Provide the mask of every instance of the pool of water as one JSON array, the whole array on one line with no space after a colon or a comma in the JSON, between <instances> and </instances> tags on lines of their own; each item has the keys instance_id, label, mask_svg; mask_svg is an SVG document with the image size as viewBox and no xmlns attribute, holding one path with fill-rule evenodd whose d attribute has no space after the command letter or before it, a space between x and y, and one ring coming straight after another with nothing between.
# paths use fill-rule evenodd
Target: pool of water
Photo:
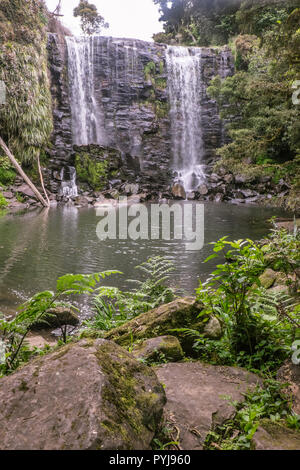
<instances>
[{"instance_id":1,"label":"pool of water","mask_svg":"<svg viewBox=\"0 0 300 470\"><path fill-rule=\"evenodd\" d=\"M249 238L257 240L265 236L270 228L268 221L272 216L286 216L287 214L277 209L265 208L253 206L238 206L222 204L205 204L204 209L204 247L197 251L188 251L183 240L110 240L102 241L97 237L96 228L100 219L94 208L80 209L67 206L60 208L28 213L21 215L6 215L0 219L0 311L11 314L17 306L35 293L47 289L54 289L57 277L69 273L91 273L112 269L122 271L123 275L112 276L107 283L127 290L131 284L126 280L138 278L138 273L135 267L145 261L151 256L162 255L174 262L175 270L170 280L171 285L179 288L188 294L193 293L200 279L205 280L214 267L215 261L204 264L203 262L211 251L210 243L226 235L231 239ZM80 299L79 303L84 316L89 313L88 299ZM187 203L181 202L182 208Z\"/></svg>"}]
</instances>

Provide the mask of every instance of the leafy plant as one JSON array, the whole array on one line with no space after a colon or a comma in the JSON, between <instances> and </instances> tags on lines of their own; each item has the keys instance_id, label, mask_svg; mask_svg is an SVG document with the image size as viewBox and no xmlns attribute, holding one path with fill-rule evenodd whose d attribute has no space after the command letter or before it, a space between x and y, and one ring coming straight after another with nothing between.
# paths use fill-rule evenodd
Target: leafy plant
<instances>
[{"instance_id":1,"label":"leafy plant","mask_svg":"<svg viewBox=\"0 0 300 470\"><path fill-rule=\"evenodd\" d=\"M207 314L217 316L223 324L225 332L221 341L210 341L197 331L187 329L182 332L195 338L194 347L202 357L211 362L231 365L236 364L246 367L251 370L274 371L290 353L290 348L300 324L294 300L291 296L282 292L269 292L260 285L259 277L270 260L265 258L266 249L257 245L252 240L242 240L230 242L225 237L212 244L214 253L207 258L206 262L222 255L226 263L217 265L216 269L205 283L201 283L197 293L197 299L203 303L204 308L200 315ZM295 253L287 248L277 249L281 262L289 266ZM269 240L272 246L274 236L274 232ZM285 247L286 240L282 243Z\"/></svg>"},{"instance_id":2,"label":"leafy plant","mask_svg":"<svg viewBox=\"0 0 300 470\"><path fill-rule=\"evenodd\" d=\"M128 320L157 307L162 304L171 302L175 297L175 291L166 284L170 274L174 269L172 262L162 257L157 256L149 259L141 265L136 267L137 270L141 271L146 278L145 280L130 280L139 287L131 291L124 292L117 288L102 286L96 290L98 293L94 300L94 308L96 315L92 320L85 322L85 326L97 329L107 330L120 325Z\"/></svg>"},{"instance_id":3,"label":"leafy plant","mask_svg":"<svg viewBox=\"0 0 300 470\"><path fill-rule=\"evenodd\" d=\"M0 365L0 374L6 374L14 370L24 359L24 355L28 357L29 352L28 348L24 342L33 325L40 325L47 324L47 319L54 315L49 313L49 310L62 305L66 307L72 307L71 304L61 300L68 296L88 294L92 294L100 280L113 274L118 273L117 271L108 271L89 275L73 275L69 274L57 279L56 292L46 291L38 293L20 307L19 312L14 319L10 320L0 317L0 338L4 343L6 347L5 360L4 364Z\"/></svg>"},{"instance_id":4,"label":"leafy plant","mask_svg":"<svg viewBox=\"0 0 300 470\"><path fill-rule=\"evenodd\" d=\"M284 385L277 382L271 379L267 379L262 386L258 386L253 390L249 390L245 395L245 400L243 403L231 402L236 410L235 416L232 420L228 420L226 423L207 435L205 443L205 448L209 450L250 450L252 447L252 440L262 419L268 419L274 422L281 422L296 429L299 422L298 417L291 412L289 402L282 392Z\"/></svg>"}]
</instances>

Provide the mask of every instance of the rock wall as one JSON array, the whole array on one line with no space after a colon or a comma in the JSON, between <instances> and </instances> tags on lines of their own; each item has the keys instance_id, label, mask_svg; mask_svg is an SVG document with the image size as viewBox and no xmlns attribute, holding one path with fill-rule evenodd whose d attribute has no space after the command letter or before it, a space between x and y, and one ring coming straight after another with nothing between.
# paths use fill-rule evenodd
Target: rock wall
<instances>
[{"instance_id":1,"label":"rock wall","mask_svg":"<svg viewBox=\"0 0 300 470\"><path fill-rule=\"evenodd\" d=\"M48 153L50 157L46 179L48 185L52 192L58 192L61 182L61 171L65 166L69 165L72 158L73 147L71 111L69 96L68 73L67 67L68 61L68 57L65 39L63 35L48 33L48 54L49 70L51 81L51 89L53 108L54 128L52 136L52 146Z\"/></svg>"},{"instance_id":2,"label":"rock wall","mask_svg":"<svg viewBox=\"0 0 300 470\"><path fill-rule=\"evenodd\" d=\"M115 149L119 151L123 166L122 184L126 181L138 183L144 191L167 191L173 178L172 144L169 95L165 45L135 40L98 37L88 39L69 37L66 41L50 33L48 46L54 108L54 123L53 146L50 165L52 173L51 189L55 192L61 175L59 169L66 165L74 165L75 155L72 146L84 146L92 144ZM217 104L206 95L206 87L212 77L220 72L223 77L233 72L233 63L229 49L221 52L215 49L205 49L203 56L204 64L202 73L205 90L203 95L201 108L206 161L209 163L213 158L215 149L224 142L224 131L218 112Z\"/></svg>"}]
</instances>

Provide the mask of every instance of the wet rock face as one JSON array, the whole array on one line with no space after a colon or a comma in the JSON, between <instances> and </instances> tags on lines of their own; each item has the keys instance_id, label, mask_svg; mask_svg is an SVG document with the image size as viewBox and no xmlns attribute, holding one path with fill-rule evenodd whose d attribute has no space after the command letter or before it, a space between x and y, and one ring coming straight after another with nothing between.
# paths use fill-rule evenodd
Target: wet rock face
<instances>
[{"instance_id":1,"label":"wet rock face","mask_svg":"<svg viewBox=\"0 0 300 470\"><path fill-rule=\"evenodd\" d=\"M33 361L12 375L0 380L0 450L148 450L161 419L165 400L165 393L153 370L137 361L126 351L115 344L104 340L82 340L78 343L69 345L51 354Z\"/></svg>"},{"instance_id":2,"label":"wet rock face","mask_svg":"<svg viewBox=\"0 0 300 470\"><path fill-rule=\"evenodd\" d=\"M52 147L49 151L50 160L48 166L48 171L45 177L47 185L52 192L57 192L60 186L60 172L63 167L70 164L70 159L73 150L72 139L71 109L69 98L69 92L67 70L67 63L68 59L67 55L66 44L63 36L59 36L56 34L49 33L48 38L48 60L51 83L51 90L53 107L54 129L52 137Z\"/></svg>"},{"instance_id":3,"label":"wet rock face","mask_svg":"<svg viewBox=\"0 0 300 470\"><path fill-rule=\"evenodd\" d=\"M99 37L87 39L83 45L80 39L68 38L67 42L54 34L50 34L48 47L54 109L54 121L53 146L50 163L51 171L56 170L56 176L65 164L74 165L74 155L72 144L83 145L95 144L118 150L121 154L125 178L128 182L141 184L143 191L167 191L173 179L172 171L173 165L168 76L165 45L136 40ZM207 163L213 158L215 150L225 141L224 132L216 103L204 92L199 110L203 129L203 138ZM233 63L230 51L219 52L213 49L203 49L203 67L199 72L205 90L213 76L219 73L224 77L233 72ZM76 77L78 68L87 72L83 84L85 88L84 94L79 98L76 89L79 83ZM94 108L84 115L79 114L82 107L77 104L77 99L83 100L85 109ZM58 179L52 178L51 188L54 192L60 183ZM74 48L79 48L79 55L74 52Z\"/></svg>"}]
</instances>

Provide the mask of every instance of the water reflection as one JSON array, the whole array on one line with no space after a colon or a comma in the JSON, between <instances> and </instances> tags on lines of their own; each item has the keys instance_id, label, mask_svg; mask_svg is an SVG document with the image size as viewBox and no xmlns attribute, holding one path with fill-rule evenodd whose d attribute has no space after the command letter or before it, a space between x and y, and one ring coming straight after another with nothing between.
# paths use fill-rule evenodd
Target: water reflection
<instances>
[{"instance_id":1,"label":"water reflection","mask_svg":"<svg viewBox=\"0 0 300 470\"><path fill-rule=\"evenodd\" d=\"M55 287L55 282L58 277L67 273L88 273L110 269L117 269L125 274L108 279L109 283L124 289L132 286L126 279L133 279L138 275L134 267L143 262L150 256L165 256L174 262L176 268L171 280L172 285L182 289L191 294L198 284L199 279L204 280L214 267L214 261L203 265L203 261L211 251L209 243L227 234L230 239L245 238L259 239L267 233L269 228L268 219L274 215L281 216L286 215L282 211L250 206L239 206L207 204L205 208L205 245L201 251L186 251L184 240L112 240L100 241L96 234L96 228L99 221L95 209L78 209L67 206L57 209L49 209L36 213L29 213L19 216L8 215L0 219L0 310L8 312L21 302L38 291ZM86 298L83 302L88 310Z\"/></svg>"}]
</instances>

